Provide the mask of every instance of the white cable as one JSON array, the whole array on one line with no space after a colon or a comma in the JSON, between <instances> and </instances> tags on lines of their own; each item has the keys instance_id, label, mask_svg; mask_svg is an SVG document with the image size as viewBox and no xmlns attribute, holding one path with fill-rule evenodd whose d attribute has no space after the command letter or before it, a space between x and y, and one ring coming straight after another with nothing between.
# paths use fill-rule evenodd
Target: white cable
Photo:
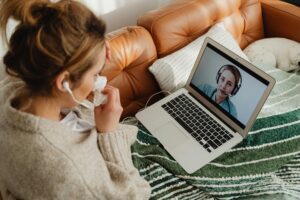
<instances>
[{"instance_id":1,"label":"white cable","mask_svg":"<svg viewBox=\"0 0 300 200\"><path fill-rule=\"evenodd\" d=\"M134 117L130 116L125 118L120 122L123 124L135 125L136 127L138 124L138 120Z\"/></svg>"},{"instance_id":2,"label":"white cable","mask_svg":"<svg viewBox=\"0 0 300 200\"><path fill-rule=\"evenodd\" d=\"M156 95L160 94L161 93L167 93L169 95L172 93L169 91L159 91L161 92L154 93L154 94L150 96L145 105L144 108L143 108L139 110L138 111L138 112L145 109L148 105L148 104L152 98Z\"/></svg>"},{"instance_id":3,"label":"white cable","mask_svg":"<svg viewBox=\"0 0 300 200\"><path fill-rule=\"evenodd\" d=\"M75 102L87 108L92 110L93 108L94 110L94 105L90 102L86 100L87 101L81 102L78 100L77 100L69 86L69 83L66 81L64 81L63 84L64 87L70 95Z\"/></svg>"},{"instance_id":4,"label":"white cable","mask_svg":"<svg viewBox=\"0 0 300 200\"><path fill-rule=\"evenodd\" d=\"M89 102L90 101L85 100L81 102L77 100L73 94L74 93L70 93L71 96L74 101L79 104L91 110L95 109L94 108L94 107L93 103Z\"/></svg>"},{"instance_id":5,"label":"white cable","mask_svg":"<svg viewBox=\"0 0 300 200\"><path fill-rule=\"evenodd\" d=\"M138 124L138 120L133 116L127 116L129 117L125 117L121 122L123 124L128 124L137 126ZM167 93L169 95L172 93L168 91L161 91L156 93L155 93L150 96L146 103L144 107L138 110L138 112L145 109L150 101L154 96L159 94L162 93Z\"/></svg>"}]
</instances>

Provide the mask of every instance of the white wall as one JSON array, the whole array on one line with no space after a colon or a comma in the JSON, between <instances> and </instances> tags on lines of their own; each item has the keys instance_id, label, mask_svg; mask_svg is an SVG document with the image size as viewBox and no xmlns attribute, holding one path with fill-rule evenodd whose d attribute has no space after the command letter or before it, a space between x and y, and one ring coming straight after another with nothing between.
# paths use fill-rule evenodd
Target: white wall
<instances>
[{"instance_id":1,"label":"white wall","mask_svg":"<svg viewBox=\"0 0 300 200\"><path fill-rule=\"evenodd\" d=\"M109 32L128 25L135 25L137 21L138 16L139 16L146 12L168 4L175 0L78 0L88 6L97 16L102 16L105 21L106 21L107 25L107 32ZM8 35L10 35L17 23L13 20L10 20L8 27ZM6 50L3 47L3 42L0 38L0 59Z\"/></svg>"},{"instance_id":2,"label":"white wall","mask_svg":"<svg viewBox=\"0 0 300 200\"><path fill-rule=\"evenodd\" d=\"M139 16L146 12L168 4L174 0L80 0L85 4L98 16L102 16L106 22L107 26L107 32L110 32L119 28L130 25L136 25L137 20L138 16Z\"/></svg>"}]
</instances>

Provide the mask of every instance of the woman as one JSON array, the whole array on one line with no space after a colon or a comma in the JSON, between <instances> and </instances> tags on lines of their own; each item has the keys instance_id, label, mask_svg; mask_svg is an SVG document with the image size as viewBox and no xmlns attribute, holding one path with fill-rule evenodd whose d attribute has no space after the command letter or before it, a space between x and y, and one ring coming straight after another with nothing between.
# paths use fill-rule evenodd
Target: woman
<instances>
[{"instance_id":1,"label":"woman","mask_svg":"<svg viewBox=\"0 0 300 200\"><path fill-rule=\"evenodd\" d=\"M242 80L241 75L239 71L235 66L231 65L223 65L219 70L216 77L217 86L216 88L208 84L200 84L198 87L199 89L212 99L224 109L237 119L237 113L235 105L234 105L230 99L230 95L231 96L235 95L238 91L241 85Z\"/></svg>"},{"instance_id":2,"label":"woman","mask_svg":"<svg viewBox=\"0 0 300 200\"><path fill-rule=\"evenodd\" d=\"M20 21L9 41L8 45L9 49L4 58L6 70L13 78L8 78L0 83L0 189L3 200L10 199L78 199L82 200L95 199L148 199L150 195L150 188L148 183L140 177L131 160L130 146L135 140L137 128L132 126L119 125L119 121L122 111L118 89L107 85L103 91L107 96L107 104L96 107L92 113L87 110L74 108L77 104L69 93L66 87L67 82L75 99L82 101L89 95L94 86L94 80L102 69L109 54L104 38L105 24L93 15L86 7L75 1L63 0L55 3L45 0L4 0L1 4L0 26L4 36L9 17L13 17ZM78 131L62 121L71 113L78 126L85 126L85 131ZM78 124L78 120L84 121L86 125Z\"/></svg>"}]
</instances>

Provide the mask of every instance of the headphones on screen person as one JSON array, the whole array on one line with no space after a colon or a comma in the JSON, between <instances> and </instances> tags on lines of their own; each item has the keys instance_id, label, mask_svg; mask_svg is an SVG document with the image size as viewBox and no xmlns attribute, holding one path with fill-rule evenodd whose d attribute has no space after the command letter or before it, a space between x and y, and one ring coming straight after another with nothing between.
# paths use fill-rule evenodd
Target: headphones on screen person
<instances>
[{"instance_id":1,"label":"headphones on screen person","mask_svg":"<svg viewBox=\"0 0 300 200\"><path fill-rule=\"evenodd\" d=\"M227 65L223 65L218 71L217 73L216 80L217 84L218 84L221 74L226 70L228 70L232 72L235 78L235 86L231 93L232 96L236 95L236 94L239 90L241 86L242 82L242 77L239 71L235 66L228 64Z\"/></svg>"}]
</instances>

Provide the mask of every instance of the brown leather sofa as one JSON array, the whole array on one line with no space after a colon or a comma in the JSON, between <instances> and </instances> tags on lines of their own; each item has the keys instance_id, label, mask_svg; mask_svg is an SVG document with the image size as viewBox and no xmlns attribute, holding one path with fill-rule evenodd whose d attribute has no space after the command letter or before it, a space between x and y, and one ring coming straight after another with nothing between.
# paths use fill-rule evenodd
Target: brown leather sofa
<instances>
[{"instance_id":1,"label":"brown leather sofa","mask_svg":"<svg viewBox=\"0 0 300 200\"><path fill-rule=\"evenodd\" d=\"M143 107L151 95L160 91L159 87L152 74L148 71L148 67L158 58L165 56L181 48L207 31L211 26L220 21L224 21L228 30L232 33L242 48L261 38L268 37L286 37L300 42L300 7L277 0L180 0L164 7L147 13L139 18L137 26L127 27L108 33L107 37L110 45L112 56L111 60L105 67L102 74L108 77L110 84L120 89L121 101L124 108L123 117L128 116L133 116L137 111Z\"/></svg>"},{"instance_id":2,"label":"brown leather sofa","mask_svg":"<svg viewBox=\"0 0 300 200\"><path fill-rule=\"evenodd\" d=\"M300 7L277 0L178 0L169 5L149 12L138 18L137 26L126 27L107 34L112 53L112 59L106 66L102 74L107 76L110 84L120 88L122 106L124 107L123 117L128 116L134 116L135 113L144 106L149 97L160 90L158 85L148 68L156 59L167 55L181 48L206 32L211 26L220 21L224 21L226 27L232 34L238 42L242 49L251 43L259 39L267 37L283 37L292 39L300 42ZM153 102L162 96L157 95L152 102Z\"/></svg>"}]
</instances>

